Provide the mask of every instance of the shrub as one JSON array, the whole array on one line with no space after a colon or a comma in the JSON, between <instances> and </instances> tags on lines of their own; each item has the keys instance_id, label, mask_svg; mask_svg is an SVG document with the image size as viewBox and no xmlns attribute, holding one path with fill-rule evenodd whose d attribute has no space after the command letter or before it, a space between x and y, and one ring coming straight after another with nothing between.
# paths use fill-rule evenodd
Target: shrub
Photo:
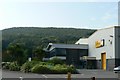
<instances>
[{"instance_id":1,"label":"shrub","mask_svg":"<svg viewBox=\"0 0 120 80\"><path fill-rule=\"evenodd\" d=\"M59 64L64 64L64 62L60 59L56 57L53 58L47 62L53 63L54 65Z\"/></svg>"},{"instance_id":2,"label":"shrub","mask_svg":"<svg viewBox=\"0 0 120 80\"><path fill-rule=\"evenodd\" d=\"M3 62L2 65L2 69L8 69L12 71L19 71L20 70L20 66L16 63L18 62Z\"/></svg>"},{"instance_id":3,"label":"shrub","mask_svg":"<svg viewBox=\"0 0 120 80\"><path fill-rule=\"evenodd\" d=\"M77 73L76 68L72 65L71 65L67 67L67 72L76 73Z\"/></svg>"},{"instance_id":4,"label":"shrub","mask_svg":"<svg viewBox=\"0 0 120 80\"><path fill-rule=\"evenodd\" d=\"M36 64L31 70L31 72L36 73L46 73L47 75L47 73L60 74L67 74L68 72L75 73L75 69L76 70L73 66L62 65L58 64L54 66L55 65L46 65Z\"/></svg>"},{"instance_id":5,"label":"shrub","mask_svg":"<svg viewBox=\"0 0 120 80\"><path fill-rule=\"evenodd\" d=\"M31 72L31 68L37 64L41 62L39 61L28 61L22 65L21 70L23 72Z\"/></svg>"},{"instance_id":6,"label":"shrub","mask_svg":"<svg viewBox=\"0 0 120 80\"><path fill-rule=\"evenodd\" d=\"M20 70L20 66L16 63L18 62L11 62L9 66L9 70L14 71L19 71Z\"/></svg>"},{"instance_id":7,"label":"shrub","mask_svg":"<svg viewBox=\"0 0 120 80\"><path fill-rule=\"evenodd\" d=\"M42 65L38 64L34 66L31 70L31 72L36 73L42 73L42 74L46 73L50 73L51 72L50 67L49 69L46 65Z\"/></svg>"},{"instance_id":8,"label":"shrub","mask_svg":"<svg viewBox=\"0 0 120 80\"><path fill-rule=\"evenodd\" d=\"M67 68L66 67L62 67L64 66L59 64L57 65L55 65L52 70L54 71L52 72L56 74L59 73L66 73L67 72Z\"/></svg>"},{"instance_id":9,"label":"shrub","mask_svg":"<svg viewBox=\"0 0 120 80\"><path fill-rule=\"evenodd\" d=\"M47 62L40 62L39 65L49 65L47 66L51 65L55 65L53 63Z\"/></svg>"},{"instance_id":10,"label":"shrub","mask_svg":"<svg viewBox=\"0 0 120 80\"><path fill-rule=\"evenodd\" d=\"M67 72L76 73L76 70L74 66L61 65L55 65L53 69L54 74L55 73L59 73L60 75L60 73L65 74L69 73Z\"/></svg>"},{"instance_id":11,"label":"shrub","mask_svg":"<svg viewBox=\"0 0 120 80\"><path fill-rule=\"evenodd\" d=\"M9 69L10 62L2 62L2 69Z\"/></svg>"}]
</instances>

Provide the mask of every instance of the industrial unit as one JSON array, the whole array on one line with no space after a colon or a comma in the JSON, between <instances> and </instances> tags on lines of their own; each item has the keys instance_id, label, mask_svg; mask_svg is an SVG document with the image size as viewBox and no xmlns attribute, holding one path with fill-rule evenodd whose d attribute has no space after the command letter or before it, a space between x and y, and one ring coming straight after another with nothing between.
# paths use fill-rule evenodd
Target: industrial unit
<instances>
[{"instance_id":1,"label":"industrial unit","mask_svg":"<svg viewBox=\"0 0 120 80\"><path fill-rule=\"evenodd\" d=\"M77 44L84 44L87 40L89 48L88 49L88 56L91 57L96 57L96 62L97 60L96 64L98 69L109 70L113 70L114 67L120 66L120 27L118 26L113 26L115 27L111 27L97 30L95 33L94 33L86 40L83 39L82 41L82 39L77 42Z\"/></svg>"},{"instance_id":2,"label":"industrial unit","mask_svg":"<svg viewBox=\"0 0 120 80\"><path fill-rule=\"evenodd\" d=\"M64 49L62 48L66 49L68 48L67 47L69 47L69 51L66 50L65 52L67 53L66 55L67 56L71 56L70 58L72 59L73 56L71 54L73 54L73 55L77 54L81 54L83 55L79 56L79 60L84 62L83 66L87 66L82 68L94 68L106 70L113 70L114 67L120 66L120 26L114 26L112 27L106 28L97 30L96 32L92 34L89 38L81 39L79 40L73 45L63 44L65 45L58 48ZM77 47L77 49L81 50L84 48L80 46L87 46L89 48L85 48L83 53L82 51L81 53L81 51L76 53L76 45ZM66 63L67 62L71 61L69 58L68 61L66 56ZM74 47L74 49L71 53L71 51L73 48ZM49 47L53 48L49 45ZM66 45L66 47L66 48L64 46ZM67 51L68 52L70 53L68 54ZM77 63L78 65L80 64L78 63ZM49 51L51 52L50 49ZM79 46L77 46L78 44ZM71 46L72 48L70 48ZM75 55L77 56L79 55ZM77 58L76 60L78 60ZM72 64L71 62L70 64ZM54 48L55 49L55 46ZM87 52L89 53L86 53Z\"/></svg>"},{"instance_id":3,"label":"industrial unit","mask_svg":"<svg viewBox=\"0 0 120 80\"><path fill-rule=\"evenodd\" d=\"M109 70L114 68L115 67L120 66L120 27L116 26L108 28L107 28L96 31L95 33L88 38L89 51L89 55L87 56L95 56L97 60L97 68L101 68L105 70L107 69Z\"/></svg>"}]
</instances>

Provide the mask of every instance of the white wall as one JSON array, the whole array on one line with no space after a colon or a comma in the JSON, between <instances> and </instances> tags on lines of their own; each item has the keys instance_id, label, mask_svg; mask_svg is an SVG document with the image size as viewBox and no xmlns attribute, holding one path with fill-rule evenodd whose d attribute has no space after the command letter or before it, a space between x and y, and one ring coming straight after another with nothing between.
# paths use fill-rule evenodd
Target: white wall
<instances>
[{"instance_id":1,"label":"white wall","mask_svg":"<svg viewBox=\"0 0 120 80\"><path fill-rule=\"evenodd\" d=\"M110 27L112 28L101 29L92 34L88 39L89 51L89 56L92 57L96 57L96 59L101 59L101 53L106 52L106 58L108 59L115 58L115 51L113 47L115 47L114 38L114 28ZM105 45L103 47L97 48L95 46L95 42L99 40L101 40L104 39L105 41ZM110 41L112 41L112 44L110 44Z\"/></svg>"},{"instance_id":2,"label":"white wall","mask_svg":"<svg viewBox=\"0 0 120 80\"><path fill-rule=\"evenodd\" d=\"M88 44L88 38L81 38L74 44Z\"/></svg>"}]
</instances>

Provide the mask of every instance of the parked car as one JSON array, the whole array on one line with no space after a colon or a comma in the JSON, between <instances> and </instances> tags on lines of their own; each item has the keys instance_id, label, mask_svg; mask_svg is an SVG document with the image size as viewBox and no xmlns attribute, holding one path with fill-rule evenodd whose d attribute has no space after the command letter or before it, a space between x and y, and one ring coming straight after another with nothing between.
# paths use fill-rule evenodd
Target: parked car
<instances>
[{"instance_id":1,"label":"parked car","mask_svg":"<svg viewBox=\"0 0 120 80\"><path fill-rule=\"evenodd\" d=\"M114 68L114 72L116 73L120 72L120 66Z\"/></svg>"}]
</instances>

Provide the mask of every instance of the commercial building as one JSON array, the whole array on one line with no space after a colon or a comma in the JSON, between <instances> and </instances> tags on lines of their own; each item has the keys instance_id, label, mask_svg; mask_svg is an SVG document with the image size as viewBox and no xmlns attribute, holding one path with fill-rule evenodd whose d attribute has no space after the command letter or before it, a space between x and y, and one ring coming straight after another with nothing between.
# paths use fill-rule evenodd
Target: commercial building
<instances>
[{"instance_id":1,"label":"commercial building","mask_svg":"<svg viewBox=\"0 0 120 80\"><path fill-rule=\"evenodd\" d=\"M115 67L120 66L120 27L116 26L112 27L103 29L101 29L97 31L92 35L88 38L89 51L89 55L88 56L96 57L97 61L97 68L101 68L105 70L107 69L109 70L114 68Z\"/></svg>"},{"instance_id":2,"label":"commercial building","mask_svg":"<svg viewBox=\"0 0 120 80\"><path fill-rule=\"evenodd\" d=\"M90 68L90 67L99 69L108 70L113 70L114 67L120 66L120 26L114 26L112 27L106 28L97 30L96 32L92 34L89 38L85 39L82 39L78 40L74 45L63 44L67 46L66 47L62 46L59 48L63 49L63 48L67 50L64 52L68 52L70 53L65 55L67 56L71 56L71 59L68 61L71 61L74 54L75 55L77 56L78 53L83 55L79 56L79 60L77 59L75 60L82 61L84 61L84 66L88 66L85 68ZM74 47L74 51L73 48L69 48L69 51L67 51L68 49L68 47L72 47L72 46ZM85 49L81 46L87 46L87 48L85 48ZM80 49L81 50L84 49L84 51L84 52L79 51ZM78 49L77 53L75 50ZM78 62L77 64L81 66ZM54 47L54 49L56 48L58 47ZM74 46L79 45L76 47ZM89 64L94 64L92 65ZM61 49L60 51L62 51ZM72 64L71 62L70 64ZM89 53L86 53L87 52Z\"/></svg>"},{"instance_id":3,"label":"commercial building","mask_svg":"<svg viewBox=\"0 0 120 80\"><path fill-rule=\"evenodd\" d=\"M115 67L120 66L120 27L118 26L113 26L115 27L103 28L105 29L100 29L94 33L89 37L87 41L88 41L88 47L89 45L88 52L88 56L91 57L96 57L96 62L97 60L96 64L98 69L111 70ZM79 39L79 42L76 43L81 44L85 41L80 41Z\"/></svg>"},{"instance_id":4,"label":"commercial building","mask_svg":"<svg viewBox=\"0 0 120 80\"><path fill-rule=\"evenodd\" d=\"M57 44L49 43L49 44L46 49L47 54L47 58L51 59L56 56L57 57L65 61L67 63L65 64L71 65L72 64L77 67L80 67L81 63L80 65L81 61L80 63L80 57L85 56L89 55L88 54L88 45L84 45L70 44Z\"/></svg>"}]
</instances>

